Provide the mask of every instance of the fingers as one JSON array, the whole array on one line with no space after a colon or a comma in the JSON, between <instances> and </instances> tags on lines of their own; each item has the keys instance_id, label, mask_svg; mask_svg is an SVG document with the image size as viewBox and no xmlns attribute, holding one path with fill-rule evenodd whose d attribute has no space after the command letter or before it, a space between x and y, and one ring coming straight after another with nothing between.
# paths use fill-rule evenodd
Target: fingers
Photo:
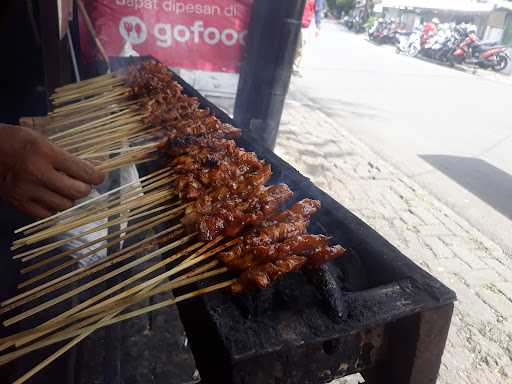
<instances>
[{"instance_id":1,"label":"fingers","mask_svg":"<svg viewBox=\"0 0 512 384\"><path fill-rule=\"evenodd\" d=\"M28 200L25 200L22 205L18 205L17 208L27 214L36 218L41 219L49 217L53 215L53 213L49 210L40 205L39 203Z\"/></svg>"},{"instance_id":2,"label":"fingers","mask_svg":"<svg viewBox=\"0 0 512 384\"><path fill-rule=\"evenodd\" d=\"M53 213L71 208L73 205L73 201L63 196L57 194L50 190L39 187L34 187L33 190L32 200L40 205L49 211Z\"/></svg>"},{"instance_id":3,"label":"fingers","mask_svg":"<svg viewBox=\"0 0 512 384\"><path fill-rule=\"evenodd\" d=\"M54 169L49 169L44 174L41 181L42 181L45 187L58 194L73 201L86 197L91 191L91 185L70 177L67 175Z\"/></svg>"},{"instance_id":4,"label":"fingers","mask_svg":"<svg viewBox=\"0 0 512 384\"><path fill-rule=\"evenodd\" d=\"M89 163L73 156L60 148L54 147L55 152L55 156L53 164L57 170L62 171L70 177L82 182L89 184L97 185L104 181L104 174L96 169Z\"/></svg>"}]
</instances>

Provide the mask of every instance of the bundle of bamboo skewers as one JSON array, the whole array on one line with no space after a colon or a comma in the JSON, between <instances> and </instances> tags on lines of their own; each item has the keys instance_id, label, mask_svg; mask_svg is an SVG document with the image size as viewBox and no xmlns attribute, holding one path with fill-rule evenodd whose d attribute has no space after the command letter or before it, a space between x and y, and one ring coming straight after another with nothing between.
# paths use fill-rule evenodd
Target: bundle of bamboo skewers
<instances>
[{"instance_id":1,"label":"bundle of bamboo skewers","mask_svg":"<svg viewBox=\"0 0 512 384\"><path fill-rule=\"evenodd\" d=\"M24 291L0 304L0 315L7 316L2 325L9 326L47 314L61 303L79 296L88 295L78 304L42 321L36 326L0 339L0 366L36 350L67 340L65 344L15 382L23 383L97 329L217 290L236 286L237 279L215 258L218 254L240 246L242 237L219 235L206 240L184 226L180 220L194 203L190 198L183 200L173 185L178 176L172 167L166 166L136 181L119 187L67 210L17 230L20 238L13 243L14 258L24 263L20 272L27 277L17 286ZM80 158L94 161L98 169L109 172L131 165L155 160L168 140L180 139L172 130L177 127L189 137L202 133L221 132L225 137L238 131L232 127L221 123L206 110L198 109L196 99L181 94L181 87L159 69L142 74L136 66L129 69L58 88L52 98L55 108L48 118L48 128L53 131L50 140ZM156 295L167 293L182 287L189 287L189 292L135 310L130 307ZM81 262L114 247L121 248L78 269ZM95 239L67 249L61 248L86 235L96 235ZM118 247L124 242L149 232L153 234L128 246ZM340 255L342 248L324 248L336 253L322 255L326 261ZM292 261L304 263L305 257L295 257ZM329 238L317 235L315 240L323 242ZM287 273L296 269L288 265ZM165 108L171 102L174 108ZM276 270L276 277L283 273ZM196 289L198 281L202 288Z\"/></svg>"},{"instance_id":2,"label":"bundle of bamboo skewers","mask_svg":"<svg viewBox=\"0 0 512 384\"><path fill-rule=\"evenodd\" d=\"M3 326L10 326L37 315L44 314L61 303L139 266L145 266L142 270L88 298L79 304L43 322L37 326L0 339L0 365L6 364L28 353L65 340L71 340L14 382L23 383L97 329L177 303L181 301L229 286L233 280L226 278L222 282L128 312L130 306L142 302L148 298L224 274L228 270L213 259L216 254L236 244L237 240L227 242L221 237L207 243L195 241L195 234L186 234L179 220L188 205L181 202L169 186L175 177L171 169L163 168L131 183L119 187L67 210L17 230L22 237L13 243L14 259L30 264L21 268L21 275L33 275L17 285L22 292L0 304L0 314L8 317L3 322ZM101 171L110 172L126 166L155 160L162 143L159 127L151 126L147 121L146 98L135 96L127 83L126 73L121 71L61 87L52 96L54 111L49 114L46 129L55 132L48 139L79 158L92 160ZM80 261L127 240L161 227L167 225L166 229L81 268L77 268ZM60 249L71 241L86 235L100 233L110 228L117 229L77 247L64 250ZM72 237L66 235L70 230L88 227ZM59 235L67 236L62 239L54 240ZM103 218L109 221L97 225Z\"/></svg>"}]
</instances>

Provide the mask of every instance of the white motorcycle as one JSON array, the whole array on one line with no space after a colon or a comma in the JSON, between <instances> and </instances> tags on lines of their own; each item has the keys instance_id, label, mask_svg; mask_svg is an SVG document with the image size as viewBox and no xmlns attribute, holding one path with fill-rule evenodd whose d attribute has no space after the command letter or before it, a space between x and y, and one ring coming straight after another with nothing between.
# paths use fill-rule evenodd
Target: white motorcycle
<instances>
[{"instance_id":1,"label":"white motorcycle","mask_svg":"<svg viewBox=\"0 0 512 384\"><path fill-rule=\"evenodd\" d=\"M421 48L421 41L422 27L417 27L409 36L403 35L405 34L398 35L399 42L396 47L396 53L404 53L411 57L417 56Z\"/></svg>"}]
</instances>

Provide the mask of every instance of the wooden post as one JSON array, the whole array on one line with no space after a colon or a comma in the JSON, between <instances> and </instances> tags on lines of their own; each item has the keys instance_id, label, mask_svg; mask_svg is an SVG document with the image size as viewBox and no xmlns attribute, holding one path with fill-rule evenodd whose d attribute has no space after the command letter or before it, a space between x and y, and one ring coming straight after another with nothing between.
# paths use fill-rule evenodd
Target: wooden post
<instances>
[{"instance_id":1,"label":"wooden post","mask_svg":"<svg viewBox=\"0 0 512 384\"><path fill-rule=\"evenodd\" d=\"M38 1L40 17L41 39L43 50L43 59L46 77L46 89L50 95L56 87L66 84L72 81L71 59L70 58L68 45L65 39L59 40L59 22L57 2L53 1L40 0Z\"/></svg>"},{"instance_id":2,"label":"wooden post","mask_svg":"<svg viewBox=\"0 0 512 384\"><path fill-rule=\"evenodd\" d=\"M247 130L252 134L263 141L266 146L272 149L275 144L285 99L287 93L300 30L305 0L276 1L272 0L254 0L247 39L247 51L241 66L234 115L237 125Z\"/></svg>"}]
</instances>

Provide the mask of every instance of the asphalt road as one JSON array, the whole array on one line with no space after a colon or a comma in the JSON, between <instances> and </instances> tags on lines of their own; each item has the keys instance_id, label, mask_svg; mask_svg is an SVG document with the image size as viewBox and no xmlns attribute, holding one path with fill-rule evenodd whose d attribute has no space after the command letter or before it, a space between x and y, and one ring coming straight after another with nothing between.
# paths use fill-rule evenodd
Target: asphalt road
<instances>
[{"instance_id":1,"label":"asphalt road","mask_svg":"<svg viewBox=\"0 0 512 384\"><path fill-rule=\"evenodd\" d=\"M319 37L310 42L306 48L301 78L294 77L288 98L308 103L326 113L385 159L389 161L480 230L512 254L512 81L508 78L482 72L476 75L396 54L392 48L373 45L362 36L345 31L342 26L326 22Z\"/></svg>"}]
</instances>

